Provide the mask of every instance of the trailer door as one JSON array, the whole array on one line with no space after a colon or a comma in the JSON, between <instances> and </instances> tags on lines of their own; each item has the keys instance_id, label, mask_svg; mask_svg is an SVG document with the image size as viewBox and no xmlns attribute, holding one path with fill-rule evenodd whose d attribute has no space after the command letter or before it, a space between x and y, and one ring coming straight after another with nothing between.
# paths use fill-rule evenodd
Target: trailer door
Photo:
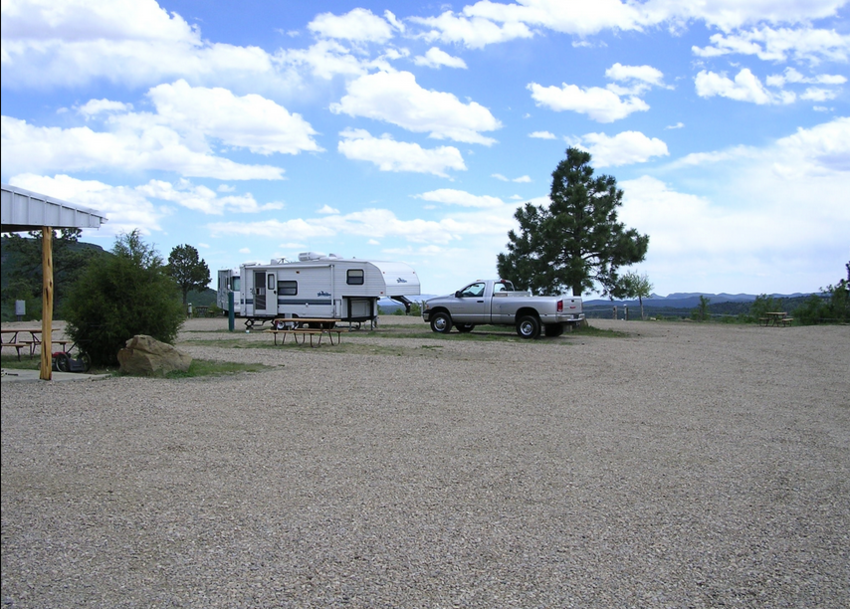
<instances>
[{"instance_id":1,"label":"trailer door","mask_svg":"<svg viewBox=\"0 0 850 609\"><path fill-rule=\"evenodd\" d=\"M277 314L277 286L275 273L262 270L254 270L254 315L259 317L266 316L273 316Z\"/></svg>"}]
</instances>

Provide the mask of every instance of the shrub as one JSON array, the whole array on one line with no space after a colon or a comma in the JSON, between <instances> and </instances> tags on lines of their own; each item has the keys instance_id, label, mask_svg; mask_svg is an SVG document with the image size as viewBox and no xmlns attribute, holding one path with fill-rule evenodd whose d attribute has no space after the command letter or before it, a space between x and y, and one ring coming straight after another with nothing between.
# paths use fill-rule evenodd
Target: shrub
<instances>
[{"instance_id":1,"label":"shrub","mask_svg":"<svg viewBox=\"0 0 850 609\"><path fill-rule=\"evenodd\" d=\"M128 339L138 334L145 334L167 343L173 343L185 317L178 286L175 281L167 275L161 259L154 250L142 243L138 231L117 238L113 254L89 265L69 293L65 308L67 332L72 339L85 348L95 366L110 366L118 364L117 355Z\"/></svg>"}]
</instances>

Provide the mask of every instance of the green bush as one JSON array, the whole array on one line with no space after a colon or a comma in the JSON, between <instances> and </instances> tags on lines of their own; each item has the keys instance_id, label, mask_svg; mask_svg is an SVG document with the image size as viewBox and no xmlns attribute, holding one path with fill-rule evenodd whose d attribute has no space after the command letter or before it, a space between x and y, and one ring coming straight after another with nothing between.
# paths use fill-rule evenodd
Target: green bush
<instances>
[{"instance_id":1,"label":"green bush","mask_svg":"<svg viewBox=\"0 0 850 609\"><path fill-rule=\"evenodd\" d=\"M794 309L793 316L797 323L805 325L809 325L818 323L820 319L826 316L827 307L822 298L817 295L813 294L806 299L802 305Z\"/></svg>"},{"instance_id":2,"label":"green bush","mask_svg":"<svg viewBox=\"0 0 850 609\"><path fill-rule=\"evenodd\" d=\"M130 234L119 237L113 250L114 254L89 265L70 291L64 309L68 335L87 351L95 366L112 366L118 363L117 354L129 339L138 334L149 335L162 342L173 343L185 317L179 289L175 281L167 275L161 259L154 250L143 244L137 230Z\"/></svg>"}]
</instances>

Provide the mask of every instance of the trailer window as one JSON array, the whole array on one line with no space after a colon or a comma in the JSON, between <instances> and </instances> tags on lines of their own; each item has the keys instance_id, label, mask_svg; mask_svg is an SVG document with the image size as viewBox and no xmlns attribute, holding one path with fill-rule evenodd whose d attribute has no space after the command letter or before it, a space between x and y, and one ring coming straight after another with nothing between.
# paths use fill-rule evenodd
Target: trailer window
<instances>
[{"instance_id":1,"label":"trailer window","mask_svg":"<svg viewBox=\"0 0 850 609\"><path fill-rule=\"evenodd\" d=\"M278 295L297 295L298 289L297 281L287 280L283 281L278 281Z\"/></svg>"},{"instance_id":2,"label":"trailer window","mask_svg":"<svg viewBox=\"0 0 850 609\"><path fill-rule=\"evenodd\" d=\"M364 271L361 269L353 269L347 271L347 285L364 285Z\"/></svg>"},{"instance_id":3,"label":"trailer window","mask_svg":"<svg viewBox=\"0 0 850 609\"><path fill-rule=\"evenodd\" d=\"M240 278L239 276L235 276L231 278L231 289L234 291L239 291L240 289Z\"/></svg>"}]
</instances>

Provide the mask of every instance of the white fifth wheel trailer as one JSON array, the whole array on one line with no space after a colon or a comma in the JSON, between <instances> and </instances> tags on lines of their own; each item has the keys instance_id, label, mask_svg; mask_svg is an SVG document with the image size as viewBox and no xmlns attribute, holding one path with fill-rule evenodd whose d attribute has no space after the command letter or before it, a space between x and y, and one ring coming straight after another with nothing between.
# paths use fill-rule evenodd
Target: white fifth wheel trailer
<instances>
[{"instance_id":1,"label":"white fifth wheel trailer","mask_svg":"<svg viewBox=\"0 0 850 609\"><path fill-rule=\"evenodd\" d=\"M240 266L240 316L245 318L246 327L251 328L254 324L281 317L304 317L337 319L351 323L370 322L374 325L378 315L378 299L390 298L402 303L409 310L411 302L408 297L420 295L420 282L414 269L404 263L367 260L306 252L299 254L299 261L272 260L270 264L257 264L247 263Z\"/></svg>"}]
</instances>

